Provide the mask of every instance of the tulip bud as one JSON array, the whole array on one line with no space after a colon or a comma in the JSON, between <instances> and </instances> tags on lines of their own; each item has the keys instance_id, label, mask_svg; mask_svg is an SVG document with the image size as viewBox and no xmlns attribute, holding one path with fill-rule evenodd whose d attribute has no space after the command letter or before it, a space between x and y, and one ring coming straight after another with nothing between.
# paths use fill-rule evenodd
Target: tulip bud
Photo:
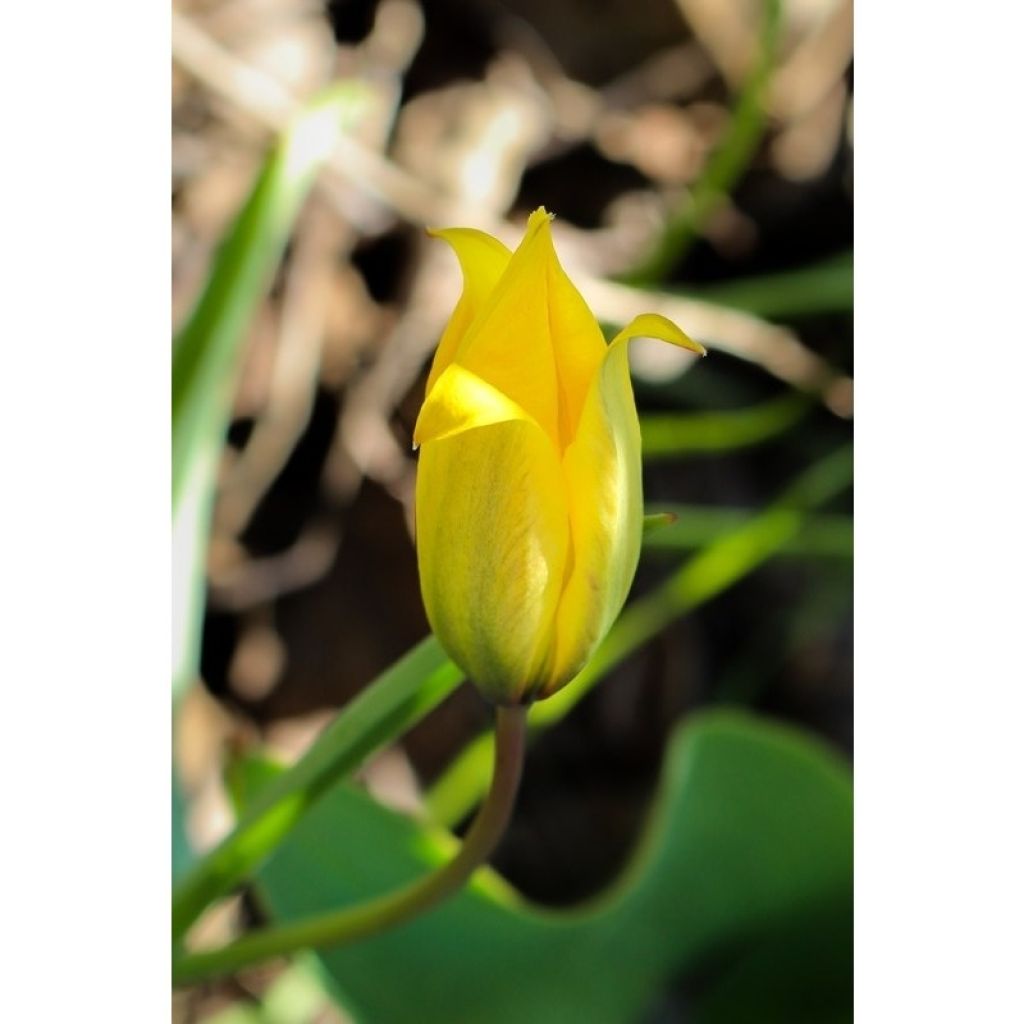
<instances>
[{"instance_id":1,"label":"tulip bud","mask_svg":"<svg viewBox=\"0 0 1024 1024\"><path fill-rule=\"evenodd\" d=\"M703 349L668 320L655 314L640 315L608 345L592 312L560 266L552 244L549 215L542 207L531 215L524 238L514 254L486 233L466 228L433 232L453 247L464 275L464 290L438 346L413 440L421 448L416 493L416 530L421 589L430 625L450 657L489 698L500 704L517 704L550 696L579 673L620 612L637 568L643 527L640 434L627 360L627 341L637 336L656 337L703 354Z\"/></svg>"}]
</instances>

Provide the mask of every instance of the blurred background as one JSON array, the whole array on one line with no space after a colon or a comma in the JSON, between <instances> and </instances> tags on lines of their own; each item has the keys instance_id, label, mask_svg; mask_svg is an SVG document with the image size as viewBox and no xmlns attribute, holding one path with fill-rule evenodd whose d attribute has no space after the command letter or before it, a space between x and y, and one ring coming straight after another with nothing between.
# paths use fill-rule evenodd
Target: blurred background
<instances>
[{"instance_id":1,"label":"blurred background","mask_svg":"<svg viewBox=\"0 0 1024 1024\"><path fill-rule=\"evenodd\" d=\"M410 440L434 346L458 297L461 277L447 247L426 237L423 226L481 226L514 245L530 210L542 204L555 213L555 240L563 265L609 329L646 310L667 314L711 350L699 363L666 345L634 345L634 383L644 431L646 504L676 508L679 521L650 538L633 593L647 597L689 564L692 570L656 629L531 747L519 809L494 864L530 900L566 907L601 891L627 863L656 790L668 733L695 709L734 704L808 729L845 757L852 755L852 493L844 452L852 439L852 5L842 0L307 0L176 0L173 11L173 310L176 329L188 319L226 233L253 186L272 141L294 112L331 82L358 86L349 131L298 214L272 283L247 325L210 525L197 685L188 686L178 711L176 751L188 842L201 851L223 836L233 820L221 777L229 752L264 745L288 761L306 749L335 711L428 632L419 594L411 529L416 460ZM363 783L388 804L410 808L490 717L476 691L465 685L361 773ZM327 999L301 992L286 1017L230 1017L258 1004L282 971L273 967L175 995L175 1020L347 1020ZM209 939L227 939L259 912L244 894L202 923ZM685 1021L692 979L681 979L642 1020Z\"/></svg>"}]
</instances>

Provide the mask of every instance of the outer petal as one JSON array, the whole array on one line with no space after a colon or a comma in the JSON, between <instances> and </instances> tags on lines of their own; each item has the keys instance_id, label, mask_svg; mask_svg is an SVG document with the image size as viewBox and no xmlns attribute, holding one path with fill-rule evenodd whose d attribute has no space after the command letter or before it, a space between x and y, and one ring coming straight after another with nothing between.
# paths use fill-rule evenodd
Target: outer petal
<instances>
[{"instance_id":1,"label":"outer petal","mask_svg":"<svg viewBox=\"0 0 1024 1024\"><path fill-rule=\"evenodd\" d=\"M423 444L417 480L417 546L422 594L430 624L449 655L490 698L499 703L516 703L540 687L550 676L557 605L564 581L568 544L568 510L558 458L549 438L529 419L519 418L457 432Z\"/></svg>"},{"instance_id":2,"label":"outer petal","mask_svg":"<svg viewBox=\"0 0 1024 1024\"><path fill-rule=\"evenodd\" d=\"M702 353L703 349L668 320L656 314L645 314L637 318L614 339L588 393L575 439L563 460L569 495L573 564L558 610L556 629L556 655L551 682L539 696L548 696L578 673L615 620L630 590L639 558L643 527L640 430L628 367L628 340L640 336L656 337Z\"/></svg>"},{"instance_id":3,"label":"outer petal","mask_svg":"<svg viewBox=\"0 0 1024 1024\"><path fill-rule=\"evenodd\" d=\"M451 245L459 261L464 279L463 292L439 343L427 382L426 391L428 395L442 372L451 362L468 329L483 307L507 267L512 254L500 241L485 233L474 229L455 228L428 232L433 236L444 239Z\"/></svg>"},{"instance_id":4,"label":"outer petal","mask_svg":"<svg viewBox=\"0 0 1024 1024\"><path fill-rule=\"evenodd\" d=\"M619 332L613 340L610 347L640 337L648 337L663 340L694 352L702 356L706 356L706 349L683 332L676 324L659 314L645 313L638 316Z\"/></svg>"},{"instance_id":5,"label":"outer petal","mask_svg":"<svg viewBox=\"0 0 1024 1024\"><path fill-rule=\"evenodd\" d=\"M600 327L593 313L558 261L552 242L550 228L545 223L540 239L546 249L549 317L560 385L560 433L565 448L574 438L592 382L607 353L607 345Z\"/></svg>"},{"instance_id":6,"label":"outer petal","mask_svg":"<svg viewBox=\"0 0 1024 1024\"><path fill-rule=\"evenodd\" d=\"M464 431L514 420L535 421L514 402L480 377L457 364L451 364L440 376L421 408L414 430L414 446L420 446L430 441L451 437ZM480 486L489 486L489 478L480 482Z\"/></svg>"},{"instance_id":7,"label":"outer petal","mask_svg":"<svg viewBox=\"0 0 1024 1024\"><path fill-rule=\"evenodd\" d=\"M557 261L549 232L551 216L542 208L531 215L524 238L487 303L465 335L453 359L486 380L533 416L560 449L564 449L572 439L590 381L607 350L596 321Z\"/></svg>"}]
</instances>

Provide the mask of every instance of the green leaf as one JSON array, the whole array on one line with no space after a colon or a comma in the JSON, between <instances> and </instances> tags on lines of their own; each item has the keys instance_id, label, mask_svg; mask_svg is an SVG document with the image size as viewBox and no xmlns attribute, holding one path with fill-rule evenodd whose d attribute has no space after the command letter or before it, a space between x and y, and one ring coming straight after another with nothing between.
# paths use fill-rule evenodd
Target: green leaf
<instances>
[{"instance_id":1,"label":"green leaf","mask_svg":"<svg viewBox=\"0 0 1024 1024\"><path fill-rule=\"evenodd\" d=\"M669 517L659 520L663 527L647 531L645 526L643 553L646 558L673 556L702 548L751 523L759 515L759 510L724 506L657 504L644 520L660 516ZM787 541L778 551L778 555L819 558L850 559L853 553L853 523L849 516L833 514L816 514L805 517L800 531Z\"/></svg>"},{"instance_id":2,"label":"green leaf","mask_svg":"<svg viewBox=\"0 0 1024 1024\"><path fill-rule=\"evenodd\" d=\"M375 1024L501 1024L582 1022L616 1024L639 1019L673 980L688 979L697 1022L756 1019L763 1024L837 1020L849 1015L849 924L852 866L852 795L847 767L816 742L792 730L733 711L696 715L674 735L666 754L661 785L644 838L618 883L596 900L569 913L535 909L490 870L479 871L469 887L441 908L404 927L358 944L319 954L358 1019ZM414 879L451 853L451 837L424 830L348 785L334 788L285 841L258 876L258 891L276 921L294 920L366 899ZM727 1014L745 1004L753 1016ZM820 977L817 986L807 980L808 969Z\"/></svg>"},{"instance_id":3,"label":"green leaf","mask_svg":"<svg viewBox=\"0 0 1024 1024\"><path fill-rule=\"evenodd\" d=\"M640 420L644 463L662 458L699 453L718 453L762 444L784 433L806 416L813 404L807 396L789 392L782 396L748 408L730 411L646 414Z\"/></svg>"},{"instance_id":4,"label":"green leaf","mask_svg":"<svg viewBox=\"0 0 1024 1024\"><path fill-rule=\"evenodd\" d=\"M853 253L848 251L806 267L762 276L743 278L693 289L678 290L679 294L743 311L766 319L782 320L824 313L845 313L853 309Z\"/></svg>"},{"instance_id":5,"label":"green leaf","mask_svg":"<svg viewBox=\"0 0 1024 1024\"><path fill-rule=\"evenodd\" d=\"M172 364L172 491L174 568L173 682L176 695L194 678L198 656L198 636L203 610L205 556L216 470L226 434L239 354L247 325L264 294L315 174L331 153L340 134L365 107L366 91L359 83L341 83L313 101L272 149L248 198L222 242L201 295L175 342Z\"/></svg>"},{"instance_id":6,"label":"green leaf","mask_svg":"<svg viewBox=\"0 0 1024 1024\"><path fill-rule=\"evenodd\" d=\"M186 823L186 801L176 769L172 773L171 816L172 859L172 881L176 882L191 869L195 862L195 855L188 837Z\"/></svg>"},{"instance_id":7,"label":"green leaf","mask_svg":"<svg viewBox=\"0 0 1024 1024\"><path fill-rule=\"evenodd\" d=\"M749 165L763 136L765 121L764 100L769 87L776 57L781 19L781 0L765 0L759 50L753 67L738 96L725 134L708 161L681 208L670 218L652 251L624 280L635 285L642 285L663 280L684 256L712 215L735 186Z\"/></svg>"},{"instance_id":8,"label":"green leaf","mask_svg":"<svg viewBox=\"0 0 1024 1024\"><path fill-rule=\"evenodd\" d=\"M211 424L219 426L224 420L233 387L238 350L256 305L262 298L315 174L332 152L341 133L365 106L367 94L357 83L341 83L317 98L298 118L272 149L248 198L222 242L201 295L176 340L173 358L172 403L173 445L173 494L176 500L191 464L210 441ZM224 438L216 437L218 448Z\"/></svg>"},{"instance_id":9,"label":"green leaf","mask_svg":"<svg viewBox=\"0 0 1024 1024\"><path fill-rule=\"evenodd\" d=\"M259 797L251 803L244 817L218 847L205 856L175 889L172 908L173 938L179 939L207 905L224 894L254 869L328 787L358 766L364 759L421 719L461 682L463 675L447 658L435 639L431 636L412 649L344 708L309 751L290 770L260 789ZM236 796L246 796L239 780L233 779L232 788Z\"/></svg>"}]
</instances>

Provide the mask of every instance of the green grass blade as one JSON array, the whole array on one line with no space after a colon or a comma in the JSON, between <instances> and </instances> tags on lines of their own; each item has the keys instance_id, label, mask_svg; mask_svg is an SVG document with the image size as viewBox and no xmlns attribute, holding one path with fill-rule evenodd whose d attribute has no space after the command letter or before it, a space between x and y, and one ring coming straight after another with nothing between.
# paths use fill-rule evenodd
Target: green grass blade
<instances>
[{"instance_id":1,"label":"green grass blade","mask_svg":"<svg viewBox=\"0 0 1024 1024\"><path fill-rule=\"evenodd\" d=\"M845 252L812 265L788 271L754 277L742 278L694 289L679 290L679 294L739 310L767 319L780 320L825 313L843 313L853 311L853 253Z\"/></svg>"},{"instance_id":2,"label":"green grass blade","mask_svg":"<svg viewBox=\"0 0 1024 1024\"><path fill-rule=\"evenodd\" d=\"M353 83L344 83L329 90L310 105L273 147L247 200L221 244L200 297L176 339L173 357L172 402L173 444L173 496L176 503L192 462L209 439L211 428L224 422L233 390L235 366L245 330L268 285L298 213L319 168L330 155L343 129L352 122L366 100L363 88Z\"/></svg>"},{"instance_id":3,"label":"green grass blade","mask_svg":"<svg viewBox=\"0 0 1024 1024\"><path fill-rule=\"evenodd\" d=\"M197 643L203 608L205 556L216 469L226 434L238 358L247 325L264 294L302 204L316 174L333 149L338 136L363 108L365 92L362 86L346 82L327 91L298 117L271 150L248 198L222 242L201 295L175 341L172 364L172 491L174 570L174 618L172 642L172 681L178 695L194 676L198 657Z\"/></svg>"},{"instance_id":4,"label":"green grass blade","mask_svg":"<svg viewBox=\"0 0 1024 1024\"><path fill-rule=\"evenodd\" d=\"M684 205L668 222L654 249L624 280L637 286L663 280L684 256L706 222L737 183L752 159L763 135L765 119L764 102L775 62L781 18L781 0L766 0L757 61L737 98L726 134L708 162Z\"/></svg>"},{"instance_id":5,"label":"green grass blade","mask_svg":"<svg viewBox=\"0 0 1024 1024\"><path fill-rule=\"evenodd\" d=\"M672 517L663 528L645 533L643 552L648 557L668 557L702 548L749 523L759 513L752 509L695 505L660 505L652 509L653 513ZM853 524L850 516L818 514L805 517L800 533L792 538L777 553L785 556L836 559L850 559L853 554Z\"/></svg>"},{"instance_id":6,"label":"green grass blade","mask_svg":"<svg viewBox=\"0 0 1024 1024\"><path fill-rule=\"evenodd\" d=\"M264 788L240 822L222 843L199 861L173 893L172 926L175 939L180 938L208 904L222 896L254 870L325 790L363 762L367 757L420 720L462 681L462 673L449 661L435 639L428 636L347 705L300 761Z\"/></svg>"},{"instance_id":7,"label":"green grass blade","mask_svg":"<svg viewBox=\"0 0 1024 1024\"><path fill-rule=\"evenodd\" d=\"M716 453L757 446L782 435L807 415L813 404L809 397L796 393L787 393L782 396L745 409L707 412L646 414L640 418L644 462L696 453Z\"/></svg>"}]
</instances>

